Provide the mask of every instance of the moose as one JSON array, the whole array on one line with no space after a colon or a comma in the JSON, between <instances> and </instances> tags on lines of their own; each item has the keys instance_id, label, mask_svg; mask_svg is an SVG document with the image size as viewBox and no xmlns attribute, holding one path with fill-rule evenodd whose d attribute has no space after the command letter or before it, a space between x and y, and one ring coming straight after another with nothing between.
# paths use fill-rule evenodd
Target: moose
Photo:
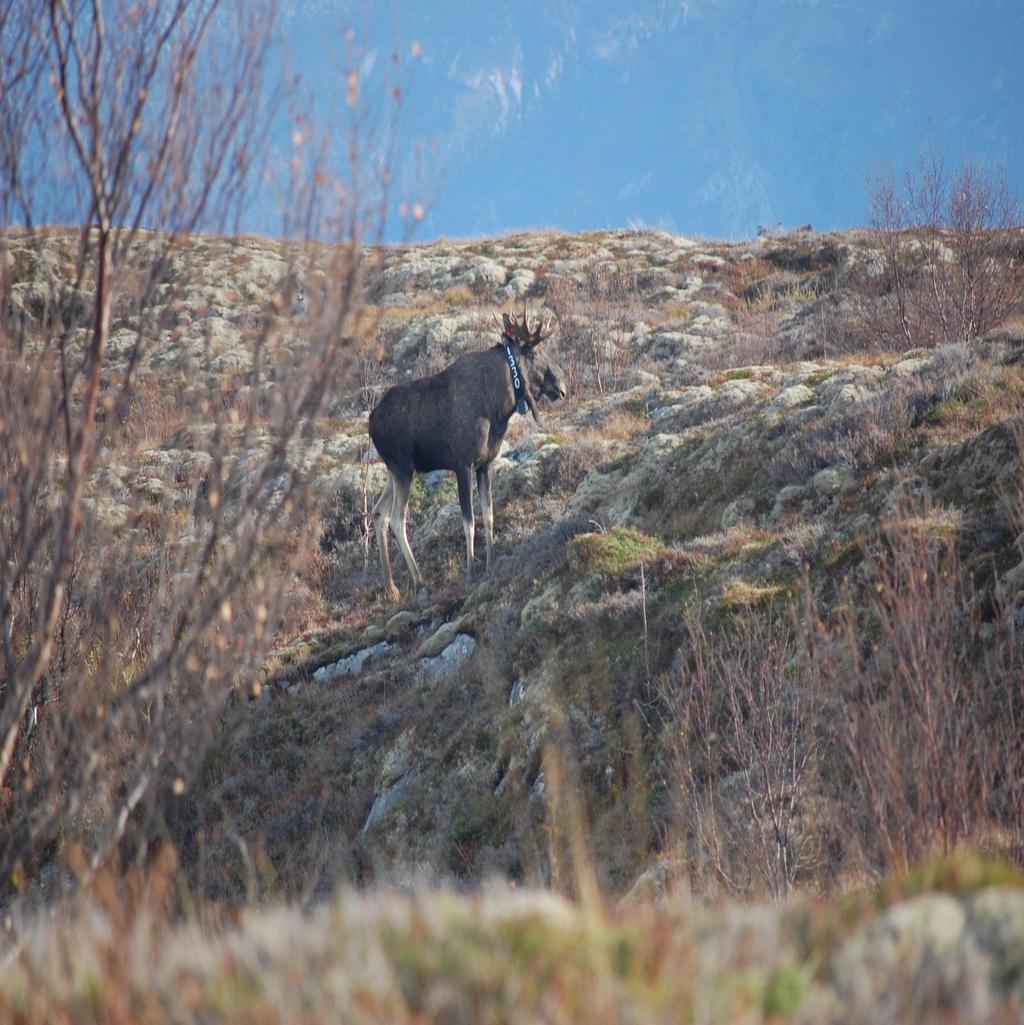
<instances>
[{"instance_id":1,"label":"moose","mask_svg":"<svg viewBox=\"0 0 1024 1025\"><path fill-rule=\"evenodd\" d=\"M455 472L466 543L467 579L472 581L474 558L474 523L471 475L475 472L486 539L486 569L490 568L493 551L493 514L490 471L513 414L531 412L538 424L542 423L537 397L555 400L566 397L565 375L542 345L550 335L550 323L537 323L531 331L525 307L521 321L515 314L503 313L500 341L486 350L464 353L440 373L389 387L369 416L369 434L388 471L388 481L372 512L386 595L393 601L399 598L392 576L387 533L390 524L417 590L426 587L406 535L406 515L413 474L443 469Z\"/></svg>"}]
</instances>

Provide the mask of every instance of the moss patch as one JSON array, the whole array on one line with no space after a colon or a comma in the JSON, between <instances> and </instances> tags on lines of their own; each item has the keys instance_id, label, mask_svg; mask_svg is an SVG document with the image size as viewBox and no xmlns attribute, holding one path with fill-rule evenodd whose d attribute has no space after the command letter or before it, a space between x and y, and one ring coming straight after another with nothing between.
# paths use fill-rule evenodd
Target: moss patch
<instances>
[{"instance_id":1,"label":"moss patch","mask_svg":"<svg viewBox=\"0 0 1024 1025\"><path fill-rule=\"evenodd\" d=\"M788 599L789 593L787 588L777 585L761 586L742 581L733 581L719 600L719 608L724 612L737 611L741 609L757 607L763 607L776 602L782 602Z\"/></svg>"},{"instance_id":2,"label":"moss patch","mask_svg":"<svg viewBox=\"0 0 1024 1025\"><path fill-rule=\"evenodd\" d=\"M929 859L911 868L908 872L891 876L876 888L871 897L876 907L887 907L926 894L939 892L958 897L965 897L979 890L996 886L1024 887L1024 875L1020 868L1003 859L987 856L971 851L959 851L952 854Z\"/></svg>"},{"instance_id":3,"label":"moss patch","mask_svg":"<svg viewBox=\"0 0 1024 1025\"><path fill-rule=\"evenodd\" d=\"M570 545L572 565L582 575L595 575L607 578L616 577L664 554L665 548L660 540L633 528L617 527L605 532L581 534L574 538Z\"/></svg>"}]
</instances>

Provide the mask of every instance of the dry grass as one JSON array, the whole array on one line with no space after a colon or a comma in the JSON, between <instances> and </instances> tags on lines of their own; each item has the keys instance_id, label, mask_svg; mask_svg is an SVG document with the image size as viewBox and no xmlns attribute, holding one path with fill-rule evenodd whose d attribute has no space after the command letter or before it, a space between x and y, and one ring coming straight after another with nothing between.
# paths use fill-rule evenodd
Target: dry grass
<instances>
[{"instance_id":1,"label":"dry grass","mask_svg":"<svg viewBox=\"0 0 1024 1025\"><path fill-rule=\"evenodd\" d=\"M479 297L468 285L454 285L440 294L440 301L450 308L457 308L475 305L480 301Z\"/></svg>"},{"instance_id":2,"label":"dry grass","mask_svg":"<svg viewBox=\"0 0 1024 1025\"><path fill-rule=\"evenodd\" d=\"M849 1022L858 1025L879 1020L965 1022L1014 1020L1020 1009L1011 929L1003 938L980 931L953 948L921 945L890 927L886 947L864 949L874 924L890 912L918 915L925 928L935 899L960 907L1020 904L1020 877L998 864L962 857L935 862L838 906L800 901L768 906L699 908L680 890L655 905L636 897L613 911L577 905L548 893L492 886L473 896L425 888L408 895L346 893L309 911L274 905L237 918L223 915L176 922L167 920L167 897L173 890L173 855L163 853L125 896L103 883L54 920L28 919L5 939L6 969L0 982L0 1016L19 1025L101 1021L153 1025L168 1022L351 1023L401 1025L515 1025L536 1022L659 1025L682 1020L711 1020L724 1023ZM982 943L986 956L974 956L970 986L957 985L956 968L968 942Z\"/></svg>"},{"instance_id":3,"label":"dry grass","mask_svg":"<svg viewBox=\"0 0 1024 1025\"><path fill-rule=\"evenodd\" d=\"M624 406L616 409L595 424L586 428L579 436L586 441L597 443L611 441L632 441L639 434L650 427L650 417L646 412L635 406Z\"/></svg>"}]
</instances>

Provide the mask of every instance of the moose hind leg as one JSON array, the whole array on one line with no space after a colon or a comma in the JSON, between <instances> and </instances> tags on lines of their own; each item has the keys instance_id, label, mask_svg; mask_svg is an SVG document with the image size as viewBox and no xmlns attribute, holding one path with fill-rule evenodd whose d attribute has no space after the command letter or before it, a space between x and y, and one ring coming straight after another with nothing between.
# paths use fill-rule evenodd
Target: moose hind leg
<instances>
[{"instance_id":1,"label":"moose hind leg","mask_svg":"<svg viewBox=\"0 0 1024 1025\"><path fill-rule=\"evenodd\" d=\"M481 510L485 535L486 553L486 570L490 569L493 553L493 510L490 475L490 465L477 470L477 487L480 498Z\"/></svg>"},{"instance_id":2,"label":"moose hind leg","mask_svg":"<svg viewBox=\"0 0 1024 1025\"><path fill-rule=\"evenodd\" d=\"M418 589L426 586L417 564L407 537L406 525L407 521L407 509L411 486L411 477L404 479L394 476L394 493L391 517L391 528L395 535L413 581L414 587Z\"/></svg>"},{"instance_id":3,"label":"moose hind leg","mask_svg":"<svg viewBox=\"0 0 1024 1025\"><path fill-rule=\"evenodd\" d=\"M459 497L466 543L467 561L467 580L472 581L474 558L474 535L475 529L472 502L472 480L469 467L463 467L456 471Z\"/></svg>"},{"instance_id":4,"label":"moose hind leg","mask_svg":"<svg viewBox=\"0 0 1024 1025\"><path fill-rule=\"evenodd\" d=\"M385 594L393 601L397 601L399 595L393 581L388 545L388 528L391 518L394 490L394 476L389 473L388 480L381 495L373 507L372 518L378 545L383 577Z\"/></svg>"}]
</instances>

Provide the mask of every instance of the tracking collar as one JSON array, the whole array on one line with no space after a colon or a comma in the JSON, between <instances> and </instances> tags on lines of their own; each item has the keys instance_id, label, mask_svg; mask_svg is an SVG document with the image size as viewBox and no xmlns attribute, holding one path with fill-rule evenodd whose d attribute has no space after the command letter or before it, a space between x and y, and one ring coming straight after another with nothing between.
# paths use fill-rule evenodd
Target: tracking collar
<instances>
[{"instance_id":1,"label":"tracking collar","mask_svg":"<svg viewBox=\"0 0 1024 1025\"><path fill-rule=\"evenodd\" d=\"M521 415L525 415L528 411L528 405L526 397L525 386L519 371L516 360L510 345L514 340L511 334L504 332L502 338L502 343L505 350L507 362L509 366L516 399L516 411Z\"/></svg>"}]
</instances>

